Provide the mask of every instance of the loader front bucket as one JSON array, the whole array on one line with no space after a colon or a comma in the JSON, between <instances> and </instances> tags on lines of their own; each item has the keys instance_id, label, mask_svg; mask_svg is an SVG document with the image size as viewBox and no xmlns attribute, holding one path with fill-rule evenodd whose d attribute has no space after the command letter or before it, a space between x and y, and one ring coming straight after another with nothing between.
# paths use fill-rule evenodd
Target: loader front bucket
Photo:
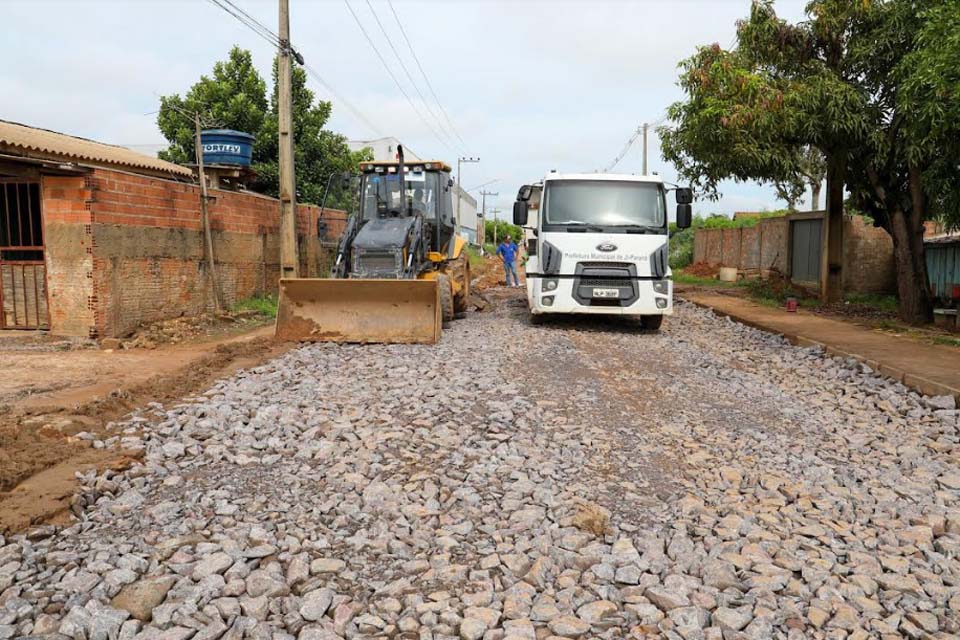
<instances>
[{"instance_id":1,"label":"loader front bucket","mask_svg":"<svg viewBox=\"0 0 960 640\"><path fill-rule=\"evenodd\" d=\"M438 282L429 280L365 279L304 279L280 279L279 300L275 334L277 338L295 341L362 343L436 343L442 330Z\"/></svg>"}]
</instances>

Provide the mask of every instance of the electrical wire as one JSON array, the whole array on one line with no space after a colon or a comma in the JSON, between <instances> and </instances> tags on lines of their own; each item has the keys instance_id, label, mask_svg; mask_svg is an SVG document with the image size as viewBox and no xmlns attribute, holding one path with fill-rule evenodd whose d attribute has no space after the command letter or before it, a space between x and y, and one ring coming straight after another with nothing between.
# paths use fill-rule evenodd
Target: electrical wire
<instances>
[{"instance_id":1,"label":"electrical wire","mask_svg":"<svg viewBox=\"0 0 960 640\"><path fill-rule=\"evenodd\" d=\"M460 134L452 120L440 101L418 57L393 5L392 0L387 0L387 3L396 21L402 35L419 70L431 94L436 102L437 106L451 129L464 147L469 147Z\"/></svg>"},{"instance_id":2,"label":"electrical wire","mask_svg":"<svg viewBox=\"0 0 960 640\"><path fill-rule=\"evenodd\" d=\"M447 142L443 140L430 123L416 106L393 72L387 64L383 56L364 27L356 13L351 6L348 0L344 0L344 2L366 40L395 84L407 101L413 110L440 143L451 151L456 152Z\"/></svg>"},{"instance_id":3,"label":"electrical wire","mask_svg":"<svg viewBox=\"0 0 960 640\"><path fill-rule=\"evenodd\" d=\"M280 38L278 34L274 32L268 27L244 10L231 0L220 0L221 2L225 2L252 22L258 29L266 34L273 39L279 44L280 42Z\"/></svg>"},{"instance_id":4,"label":"electrical wire","mask_svg":"<svg viewBox=\"0 0 960 640\"><path fill-rule=\"evenodd\" d=\"M273 46L280 48L280 43L279 36L251 17L238 7L228 0L207 0L212 4L223 10Z\"/></svg>"},{"instance_id":5,"label":"electrical wire","mask_svg":"<svg viewBox=\"0 0 960 640\"><path fill-rule=\"evenodd\" d=\"M429 115L434 119L445 136L456 145L454 138L446 129L443 121L433 110L421 91L418 84L413 78L389 35L369 0L365 0L369 10L404 73L416 92Z\"/></svg>"},{"instance_id":6,"label":"electrical wire","mask_svg":"<svg viewBox=\"0 0 960 640\"><path fill-rule=\"evenodd\" d=\"M273 46L280 49L282 45L278 34L277 34L237 5L231 0L207 0L212 4L225 11ZM307 65L291 45L287 44L291 53L309 75L319 82L334 99L336 103L344 107L361 123L379 136L383 136L382 131L377 127L357 108L344 98L315 70Z\"/></svg>"},{"instance_id":7,"label":"electrical wire","mask_svg":"<svg viewBox=\"0 0 960 640\"><path fill-rule=\"evenodd\" d=\"M640 135L642 134L642 127L638 127L628 140L621 151L611 164L606 167L604 171L608 172L615 168L624 157Z\"/></svg>"},{"instance_id":8,"label":"electrical wire","mask_svg":"<svg viewBox=\"0 0 960 640\"><path fill-rule=\"evenodd\" d=\"M355 118L380 137L385 137L385 134L375 125L357 108L336 92L332 86L315 70L307 64L303 64L304 70L312 77L323 86L336 102L347 109Z\"/></svg>"}]
</instances>

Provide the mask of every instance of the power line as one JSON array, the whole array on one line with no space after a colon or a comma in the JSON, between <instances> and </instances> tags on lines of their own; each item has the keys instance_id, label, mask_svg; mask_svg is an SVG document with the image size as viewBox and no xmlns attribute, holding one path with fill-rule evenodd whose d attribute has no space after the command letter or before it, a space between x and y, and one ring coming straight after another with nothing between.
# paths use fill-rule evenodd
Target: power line
<instances>
[{"instance_id":1,"label":"power line","mask_svg":"<svg viewBox=\"0 0 960 640\"><path fill-rule=\"evenodd\" d=\"M282 45L279 36L269 28L238 6L231 0L207 0L212 4L225 11L273 46L279 49ZM315 70L307 65L293 47L288 43L291 52L307 73L320 83L338 104L346 108L356 119L378 135L383 136L382 132L357 108L344 98Z\"/></svg>"},{"instance_id":2,"label":"power line","mask_svg":"<svg viewBox=\"0 0 960 640\"><path fill-rule=\"evenodd\" d=\"M416 92L425 108L432 118L436 121L444 135L449 137L452 142L456 143L452 136L446 130L442 119L437 116L432 109L420 89L417 82L413 78L410 73L373 7L370 0L365 1L379 28L404 73Z\"/></svg>"},{"instance_id":3,"label":"power line","mask_svg":"<svg viewBox=\"0 0 960 640\"><path fill-rule=\"evenodd\" d=\"M443 115L451 129L464 147L468 146L458 131L452 120L440 101L417 55L395 10L391 0L387 0L388 4L402 35L421 74L440 111Z\"/></svg>"},{"instance_id":4,"label":"power line","mask_svg":"<svg viewBox=\"0 0 960 640\"><path fill-rule=\"evenodd\" d=\"M389 67L380 51L376 46L351 6L348 0L344 0L344 3L357 24L366 40L395 84L407 101L413 110L442 145L455 152L450 145L439 136L433 127L416 106L395 75Z\"/></svg>"},{"instance_id":5,"label":"power line","mask_svg":"<svg viewBox=\"0 0 960 640\"><path fill-rule=\"evenodd\" d=\"M279 45L280 42L280 37L268 27L259 21L254 17L241 8L231 0L219 0L225 2L238 11L255 25L260 30L272 38L276 40Z\"/></svg>"},{"instance_id":6,"label":"power line","mask_svg":"<svg viewBox=\"0 0 960 640\"><path fill-rule=\"evenodd\" d=\"M241 9L228 0L208 0L212 4L216 6L232 16L252 31L272 45L279 48L280 42L279 36L254 19Z\"/></svg>"},{"instance_id":7,"label":"power line","mask_svg":"<svg viewBox=\"0 0 960 640\"><path fill-rule=\"evenodd\" d=\"M338 103L346 108L354 117L379 136L383 138L385 134L375 125L357 108L336 92L333 88L320 74L307 64L303 64L304 70L323 86L335 100Z\"/></svg>"},{"instance_id":8,"label":"power line","mask_svg":"<svg viewBox=\"0 0 960 640\"><path fill-rule=\"evenodd\" d=\"M617 157L606 167L605 172L608 172L615 168L624 157L640 135L641 135L644 127L638 127L630 137Z\"/></svg>"}]
</instances>

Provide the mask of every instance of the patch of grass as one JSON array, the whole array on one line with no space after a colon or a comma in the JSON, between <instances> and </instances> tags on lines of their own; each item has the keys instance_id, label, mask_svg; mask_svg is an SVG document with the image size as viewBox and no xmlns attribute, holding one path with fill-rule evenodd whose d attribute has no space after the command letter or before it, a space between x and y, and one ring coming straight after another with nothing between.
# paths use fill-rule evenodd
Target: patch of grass
<instances>
[{"instance_id":1,"label":"patch of grass","mask_svg":"<svg viewBox=\"0 0 960 640\"><path fill-rule=\"evenodd\" d=\"M480 254L479 250L475 247L471 245L466 245L465 250L468 256L470 264L475 267L480 265L483 263L484 259Z\"/></svg>"},{"instance_id":2,"label":"patch of grass","mask_svg":"<svg viewBox=\"0 0 960 640\"><path fill-rule=\"evenodd\" d=\"M235 312L254 311L259 315L275 318L277 314L277 306L278 302L276 296L271 295L269 296L256 296L239 301L231 307L231 311Z\"/></svg>"},{"instance_id":3,"label":"patch of grass","mask_svg":"<svg viewBox=\"0 0 960 640\"><path fill-rule=\"evenodd\" d=\"M729 285L730 283L721 282L716 278L703 277L686 273L681 270L673 271L672 277L675 283L683 284L702 285Z\"/></svg>"},{"instance_id":4,"label":"patch of grass","mask_svg":"<svg viewBox=\"0 0 960 640\"><path fill-rule=\"evenodd\" d=\"M891 313L896 313L898 309L898 299L896 296L875 294L849 294L844 297L845 302Z\"/></svg>"},{"instance_id":5,"label":"patch of grass","mask_svg":"<svg viewBox=\"0 0 960 640\"><path fill-rule=\"evenodd\" d=\"M903 329L903 328L897 321L885 319L878 322L877 327L882 330L889 331L899 331Z\"/></svg>"},{"instance_id":6,"label":"patch of grass","mask_svg":"<svg viewBox=\"0 0 960 640\"><path fill-rule=\"evenodd\" d=\"M932 342L936 344L949 346L956 347L960 347L960 337L942 336L933 336L931 339Z\"/></svg>"},{"instance_id":7,"label":"patch of grass","mask_svg":"<svg viewBox=\"0 0 960 640\"><path fill-rule=\"evenodd\" d=\"M747 292L751 299L766 306L777 307L784 306L788 298L795 298L801 307L815 307L818 303L818 299L808 297L803 290L797 288L782 278L771 277L766 279L756 278L743 280L741 285Z\"/></svg>"}]
</instances>

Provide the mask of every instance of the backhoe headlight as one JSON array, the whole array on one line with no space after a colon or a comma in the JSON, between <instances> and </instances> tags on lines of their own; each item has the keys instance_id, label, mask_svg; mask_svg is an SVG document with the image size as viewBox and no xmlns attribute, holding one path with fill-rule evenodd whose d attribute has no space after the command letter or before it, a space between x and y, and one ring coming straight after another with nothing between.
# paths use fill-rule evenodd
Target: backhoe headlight
<instances>
[{"instance_id":1,"label":"backhoe headlight","mask_svg":"<svg viewBox=\"0 0 960 640\"><path fill-rule=\"evenodd\" d=\"M669 293L669 281L665 280L654 280L653 283L653 288L656 293L665 295Z\"/></svg>"},{"instance_id":2,"label":"backhoe headlight","mask_svg":"<svg viewBox=\"0 0 960 640\"><path fill-rule=\"evenodd\" d=\"M543 291L553 291L557 289L558 285L558 279L545 279L543 285Z\"/></svg>"}]
</instances>

